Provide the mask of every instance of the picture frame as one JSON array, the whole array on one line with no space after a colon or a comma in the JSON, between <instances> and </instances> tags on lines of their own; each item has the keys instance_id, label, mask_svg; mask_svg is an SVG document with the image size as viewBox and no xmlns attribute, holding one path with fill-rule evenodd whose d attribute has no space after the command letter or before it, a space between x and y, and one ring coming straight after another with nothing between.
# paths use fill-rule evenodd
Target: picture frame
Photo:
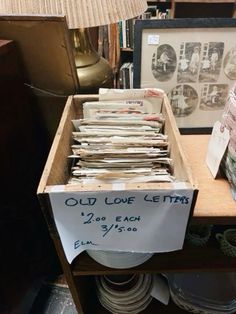
<instances>
[{"instance_id":1,"label":"picture frame","mask_svg":"<svg viewBox=\"0 0 236 314\"><path fill-rule=\"evenodd\" d=\"M236 42L234 41L236 29L236 19L228 18L178 18L180 19L152 20L137 20L135 24L134 39L134 51L133 55L134 69L134 88L159 88L164 90L168 97L179 129L182 134L207 134L211 133L214 123L221 118L229 91L236 80Z\"/></svg>"}]
</instances>

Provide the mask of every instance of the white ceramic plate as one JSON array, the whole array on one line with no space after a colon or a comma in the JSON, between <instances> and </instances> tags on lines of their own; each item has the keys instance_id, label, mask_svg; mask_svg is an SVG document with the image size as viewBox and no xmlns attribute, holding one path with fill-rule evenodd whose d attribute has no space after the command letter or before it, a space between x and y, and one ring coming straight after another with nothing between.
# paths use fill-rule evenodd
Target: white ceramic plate
<instances>
[{"instance_id":1,"label":"white ceramic plate","mask_svg":"<svg viewBox=\"0 0 236 314\"><path fill-rule=\"evenodd\" d=\"M140 265L152 257L153 253L141 253L123 252L109 251L105 251L87 250L88 255L96 261L101 264L108 267L113 268L121 269L126 268L131 268Z\"/></svg>"}]
</instances>

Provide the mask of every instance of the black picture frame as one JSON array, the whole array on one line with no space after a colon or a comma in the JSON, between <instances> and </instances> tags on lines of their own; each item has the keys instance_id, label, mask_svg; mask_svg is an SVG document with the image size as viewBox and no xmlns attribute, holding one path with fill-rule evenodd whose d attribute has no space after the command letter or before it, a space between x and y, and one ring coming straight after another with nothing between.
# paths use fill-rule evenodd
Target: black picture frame
<instances>
[{"instance_id":1,"label":"black picture frame","mask_svg":"<svg viewBox=\"0 0 236 314\"><path fill-rule=\"evenodd\" d=\"M134 30L134 50L133 54L134 72L134 88L145 88L152 87L164 89L170 101L177 125L182 134L207 134L211 133L214 122L220 119L222 114L229 90L236 80L236 43L234 39L236 31L236 19L230 18L179 18L175 19L162 19L136 20ZM198 65L194 72L193 62L194 58L193 53L197 54ZM168 52L170 55L165 58L161 56L163 52ZM231 67L230 62L234 60Z\"/></svg>"}]
</instances>

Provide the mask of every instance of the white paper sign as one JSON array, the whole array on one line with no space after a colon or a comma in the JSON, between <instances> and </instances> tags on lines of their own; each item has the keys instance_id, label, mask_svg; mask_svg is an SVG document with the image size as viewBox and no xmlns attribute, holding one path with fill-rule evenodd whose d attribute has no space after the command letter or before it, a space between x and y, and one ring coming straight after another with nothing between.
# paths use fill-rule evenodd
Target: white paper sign
<instances>
[{"instance_id":1,"label":"white paper sign","mask_svg":"<svg viewBox=\"0 0 236 314\"><path fill-rule=\"evenodd\" d=\"M79 192L72 193L64 192L53 192L49 193L55 221L62 243L67 258L70 263L80 253L85 250L102 250L151 253L177 250L182 248L193 196L193 190L185 189L177 190L134 191Z\"/></svg>"},{"instance_id":2,"label":"white paper sign","mask_svg":"<svg viewBox=\"0 0 236 314\"><path fill-rule=\"evenodd\" d=\"M218 172L220 165L222 159L228 145L230 138L229 130L225 128L223 128L221 123L218 120L214 125L208 146L206 159L206 163L212 174L214 178L215 178Z\"/></svg>"},{"instance_id":3,"label":"white paper sign","mask_svg":"<svg viewBox=\"0 0 236 314\"><path fill-rule=\"evenodd\" d=\"M148 45L158 45L159 43L159 35L155 34L151 34L149 35L148 36Z\"/></svg>"}]
</instances>

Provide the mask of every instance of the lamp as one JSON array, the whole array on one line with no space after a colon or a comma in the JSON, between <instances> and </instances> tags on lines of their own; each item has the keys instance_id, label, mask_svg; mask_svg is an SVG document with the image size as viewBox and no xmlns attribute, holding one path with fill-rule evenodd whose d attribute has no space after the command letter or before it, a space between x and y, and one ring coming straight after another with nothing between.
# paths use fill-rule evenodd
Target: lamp
<instances>
[{"instance_id":1,"label":"lamp","mask_svg":"<svg viewBox=\"0 0 236 314\"><path fill-rule=\"evenodd\" d=\"M118 22L118 21L130 19L140 15L147 9L147 4L146 0L0 0L0 10L1 14L34 15L62 15L66 16L68 26L71 31L72 42L74 49L75 62L81 93L87 92L90 93L97 92L100 87L113 87L113 73L108 61L101 57L95 50L91 42L88 28L92 27L105 25Z\"/></svg>"}]
</instances>

